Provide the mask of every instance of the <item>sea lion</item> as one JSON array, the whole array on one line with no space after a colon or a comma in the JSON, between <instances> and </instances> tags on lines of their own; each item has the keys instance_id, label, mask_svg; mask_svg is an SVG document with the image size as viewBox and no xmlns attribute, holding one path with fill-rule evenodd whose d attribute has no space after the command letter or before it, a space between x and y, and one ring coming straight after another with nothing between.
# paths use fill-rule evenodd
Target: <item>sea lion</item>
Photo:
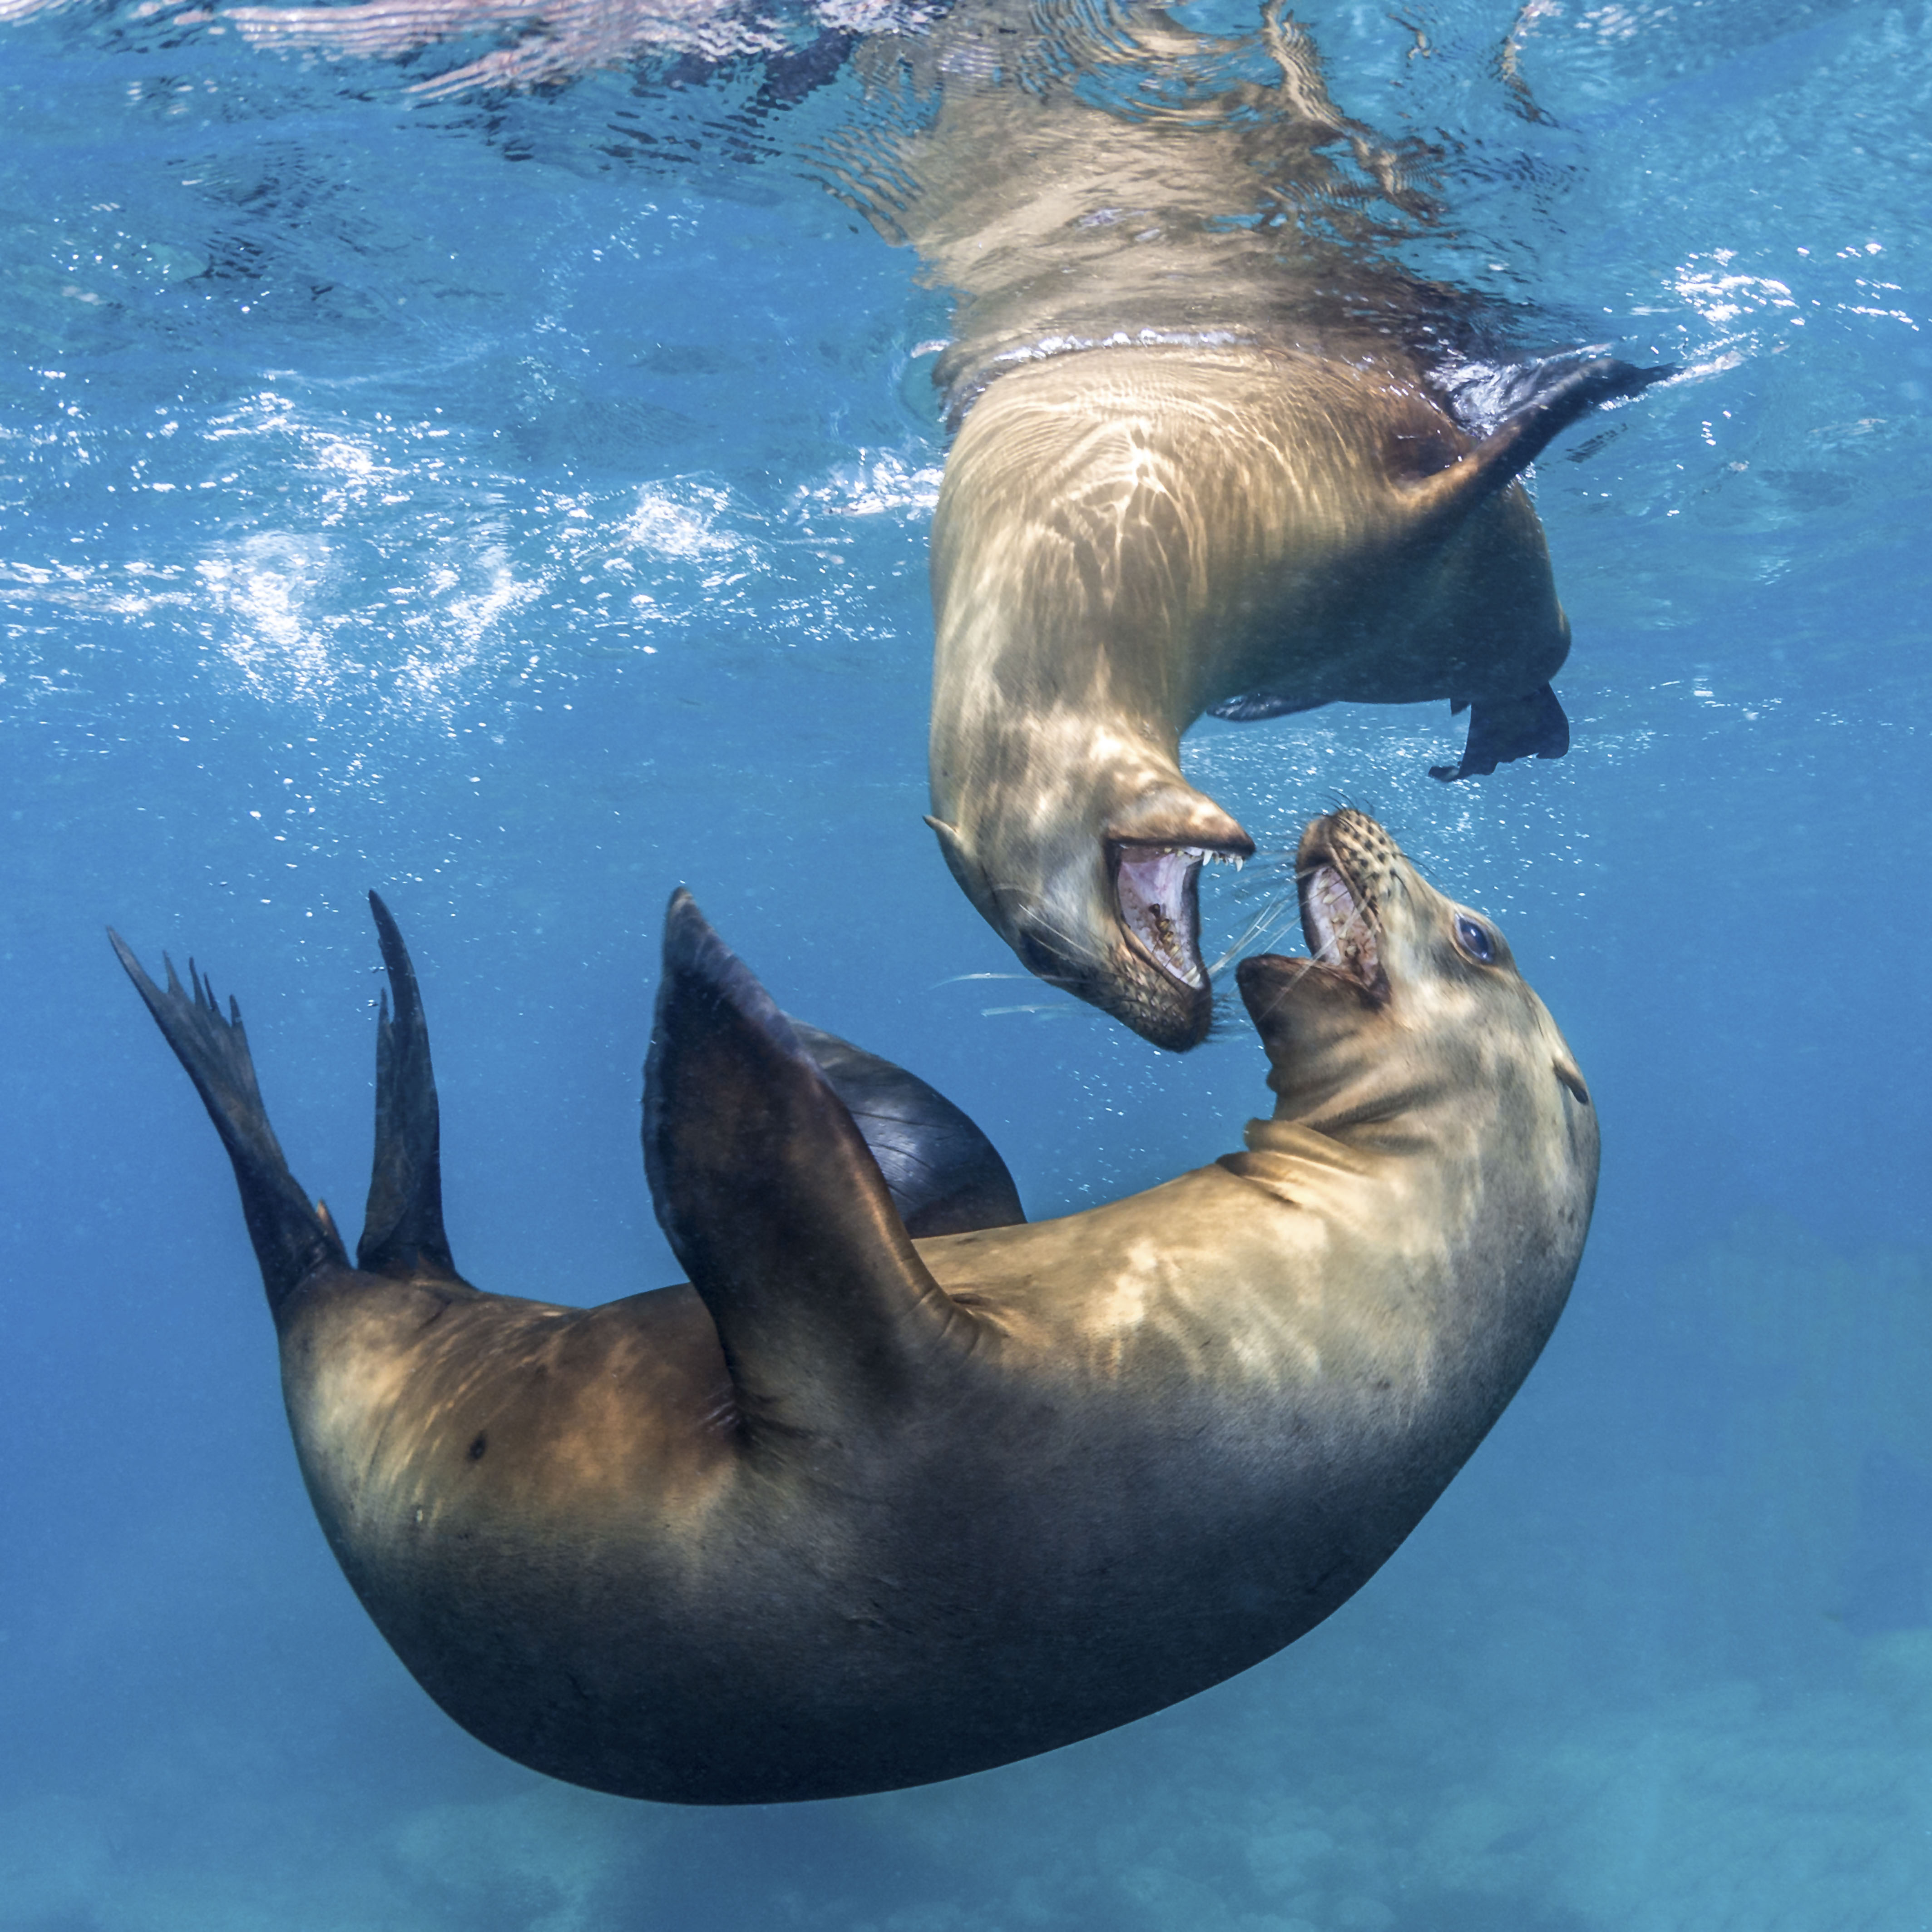
<instances>
[{"instance_id":1,"label":"sea lion","mask_svg":"<svg viewBox=\"0 0 1932 1932\"><path fill-rule=\"evenodd\" d=\"M1568 1294L1590 1219L1598 1156L1595 1118L1568 1048L1492 924L1435 892L1373 822L1351 811L1312 824L1299 854L1307 959L1249 958L1239 974L1278 1101L1239 1151L1148 1192L1060 1220L911 1240L866 1143L800 1035L681 892L671 903L645 1090L645 1162L660 1220L692 1282L586 1310L482 1292L457 1274L441 1220L435 1094L416 983L398 934L377 907L395 1006L379 1031L377 1160L358 1265L290 1174L261 1106L238 1012L224 1021L202 977L157 988L117 938L121 958L202 1094L230 1153L278 1333L288 1413L310 1496L344 1569L384 1636L444 1710L486 1743L538 1771L612 1793L704 1804L827 1798L944 1779L1050 1749L1161 1708L1262 1659L1327 1617L1390 1556L1475 1448L1534 1363Z\"/></svg>"},{"instance_id":2,"label":"sea lion","mask_svg":"<svg viewBox=\"0 0 1932 1932\"><path fill-rule=\"evenodd\" d=\"M1466 750L1435 776L1465 778L1525 755L1562 756L1569 728L1550 684L1570 646L1541 527L1519 478L1550 440L1581 416L1666 374L1591 350L1520 362L1497 355L1498 321L1474 298L1405 271L1393 246L1442 230L1442 210L1414 181L1414 150L1386 145L1328 100L1311 42L1277 6L1247 44L1190 32L1158 9L981 2L956 8L923 40L860 49L876 92L904 89L908 133L849 141L843 185L957 298L953 338L935 368L958 437L945 467L931 543L935 638L929 819L959 884L1029 968L1175 1051L1205 1036L1213 1001L1198 945L1198 874L1204 861L1250 854L1248 833L1181 774L1179 739L1202 712L1250 720L1341 702L1398 704L1442 697L1471 715Z\"/></svg>"},{"instance_id":3,"label":"sea lion","mask_svg":"<svg viewBox=\"0 0 1932 1932\"><path fill-rule=\"evenodd\" d=\"M1057 357L1001 376L969 416L946 467L932 547L937 634L931 754L932 824L967 894L1033 971L1100 1006L1160 1046L1184 1051L1206 1034L1214 996L1200 955L1197 875L1204 861L1252 854L1244 829L1181 776L1180 735L1204 710L1253 718L1344 700L1396 703L1449 694L1472 716L1460 777L1527 753L1560 756L1568 729L1550 684L1569 643L1537 515L1515 478L1527 458L1581 411L1646 378L1608 358L1575 367L1479 445L1458 431L1440 406L1382 367L1262 349L1149 347Z\"/></svg>"}]
</instances>

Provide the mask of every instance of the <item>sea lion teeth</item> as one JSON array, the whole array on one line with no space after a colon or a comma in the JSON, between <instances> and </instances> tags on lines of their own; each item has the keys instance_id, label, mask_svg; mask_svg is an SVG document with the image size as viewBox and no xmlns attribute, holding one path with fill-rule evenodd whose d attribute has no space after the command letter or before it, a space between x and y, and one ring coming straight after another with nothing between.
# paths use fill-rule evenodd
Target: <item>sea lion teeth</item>
<instances>
[{"instance_id":1,"label":"sea lion teeth","mask_svg":"<svg viewBox=\"0 0 1932 1932\"><path fill-rule=\"evenodd\" d=\"M1325 958L1339 956L1339 934L1356 916L1355 904L1345 881L1332 864L1323 862L1307 876L1304 899L1312 952Z\"/></svg>"},{"instance_id":2,"label":"sea lion teeth","mask_svg":"<svg viewBox=\"0 0 1932 1932\"><path fill-rule=\"evenodd\" d=\"M377 1026L376 1160L356 1260L290 1172L264 1109L238 1012L220 1010L202 975L157 988L118 940L121 956L228 1148L279 1342L286 1408L308 1493L350 1583L401 1660L452 1718L520 1763L608 1792L688 1804L760 1803L878 1791L987 1768L1142 1718L1247 1668L1316 1625L1376 1573L1468 1459L1532 1364L1562 1310L1584 1245L1598 1171L1598 1125L1568 1046L1488 921L1478 962L1456 941L1475 916L1436 894L1370 820L1343 812L1311 826L1298 854L1310 941L1369 933L1383 992L1370 999L1348 974L1269 954L1244 959L1237 975L1277 1102L1234 1153L1142 1193L1054 1221L1017 1226L1010 1178L970 1121L902 1071L790 1021L682 892L670 903L644 1097L644 1163L658 1219L689 1282L586 1309L483 1292L457 1273L442 1220L437 1102L418 982L392 920L374 906L392 995ZM1190 848L1130 854L1135 866L1188 869ZM914 1240L908 1220L958 1231ZM560 1269L566 1296L595 1282Z\"/></svg>"},{"instance_id":3,"label":"sea lion teeth","mask_svg":"<svg viewBox=\"0 0 1932 1932\"><path fill-rule=\"evenodd\" d=\"M1127 847L1119 848L1116 889L1123 924L1130 934L1162 969L1192 990L1204 990L1210 981L1199 952L1198 871L1204 865L1227 863L1238 869L1244 862L1240 854L1196 846L1141 848L1130 856Z\"/></svg>"}]
</instances>

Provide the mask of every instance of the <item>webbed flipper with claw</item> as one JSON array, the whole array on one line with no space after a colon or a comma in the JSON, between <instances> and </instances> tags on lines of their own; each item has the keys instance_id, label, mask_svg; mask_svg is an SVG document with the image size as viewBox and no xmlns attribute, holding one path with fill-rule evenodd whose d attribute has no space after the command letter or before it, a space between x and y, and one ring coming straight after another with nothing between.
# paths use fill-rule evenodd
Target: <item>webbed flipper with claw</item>
<instances>
[{"instance_id":1,"label":"webbed flipper with claw","mask_svg":"<svg viewBox=\"0 0 1932 1932\"><path fill-rule=\"evenodd\" d=\"M1532 692L1511 699L1479 699L1467 704L1470 721L1464 752L1458 765L1430 766L1430 776L1446 782L1493 772L1498 764L1532 755L1550 760L1564 757L1570 744L1568 720L1552 687L1547 682ZM1459 704L1452 708L1457 712L1466 707Z\"/></svg>"}]
</instances>

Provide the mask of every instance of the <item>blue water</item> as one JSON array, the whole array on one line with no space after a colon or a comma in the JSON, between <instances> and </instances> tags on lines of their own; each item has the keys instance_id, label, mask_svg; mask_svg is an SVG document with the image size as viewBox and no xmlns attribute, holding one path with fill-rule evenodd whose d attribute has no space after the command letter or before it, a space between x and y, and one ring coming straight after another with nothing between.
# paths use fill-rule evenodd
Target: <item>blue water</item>
<instances>
[{"instance_id":1,"label":"blue water","mask_svg":"<svg viewBox=\"0 0 1932 1932\"><path fill-rule=\"evenodd\" d=\"M636 1129L658 919L686 882L781 1002L904 1063L971 1112L1001 1147L1036 1216L1196 1166L1265 1107L1257 1045L1238 1018L1184 1060L1024 979L946 877L921 819L929 620L924 547L945 445L927 376L944 293L812 178L812 145L850 105L848 76L774 114L758 70L660 59L538 92L423 102L404 91L454 56L334 63L111 4L32 11L0 26L0 1926L8 1932L1888 1932L1932 1924L1932 815L1928 815L1926 453L1932 392L1932 8L1766 3L1342 4L1304 13L1342 106L1432 146L1455 215L1427 266L1688 374L1574 433L1540 466L1538 502L1574 626L1574 750L1451 790L1424 775L1458 740L1444 706L1203 726L1190 772L1270 848L1347 800L1384 818L1433 877L1504 926L1576 1048L1605 1130L1598 1221L1568 1315L1526 1389L1444 1502L1353 1602L1300 1644L1158 1718L1049 1757L952 1784L861 1802L728 1814L602 1798L519 1770L458 1732L406 1678L336 1571L302 1494L280 1412L272 1338L225 1162L191 1092L110 958L110 921L150 958L192 953L247 1012L262 1085L302 1180L352 1222L367 1181L376 956L362 899L379 886L402 920L424 980L442 1092L448 1225L459 1262L484 1286L587 1302L676 1279L642 1181ZM1204 890L1210 950L1261 902L1264 868Z\"/></svg>"}]
</instances>

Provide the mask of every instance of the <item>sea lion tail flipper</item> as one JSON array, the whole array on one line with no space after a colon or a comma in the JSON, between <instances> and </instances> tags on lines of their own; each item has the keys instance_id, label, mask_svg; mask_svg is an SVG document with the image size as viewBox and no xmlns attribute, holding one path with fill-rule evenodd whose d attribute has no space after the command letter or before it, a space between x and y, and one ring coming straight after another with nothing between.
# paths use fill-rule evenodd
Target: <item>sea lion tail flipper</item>
<instances>
[{"instance_id":1,"label":"sea lion tail flipper","mask_svg":"<svg viewBox=\"0 0 1932 1932\"><path fill-rule=\"evenodd\" d=\"M878 1166L908 1233L917 1238L1022 1223L1026 1218L1010 1172L988 1138L963 1111L916 1076L836 1036L792 1018L793 1030L853 1119Z\"/></svg>"},{"instance_id":2,"label":"sea lion tail flipper","mask_svg":"<svg viewBox=\"0 0 1932 1932\"><path fill-rule=\"evenodd\" d=\"M1470 717L1466 746L1459 765L1430 767L1430 776L1445 782L1493 772L1498 764L1532 755L1550 760L1564 757L1570 744L1568 720L1551 686L1546 683L1526 694L1502 700L1478 699L1468 704Z\"/></svg>"},{"instance_id":3,"label":"sea lion tail flipper","mask_svg":"<svg viewBox=\"0 0 1932 1932\"><path fill-rule=\"evenodd\" d=\"M386 995L379 1020L376 1135L371 1179L356 1264L363 1271L399 1280L461 1280L453 1264L443 1224L440 1189L439 1107L423 1010L413 967L395 921L380 896L368 894L394 1005Z\"/></svg>"},{"instance_id":4,"label":"sea lion tail flipper","mask_svg":"<svg viewBox=\"0 0 1932 1932\"><path fill-rule=\"evenodd\" d=\"M854 1423L916 1392L921 1370L976 1324L943 1292L914 1250L878 1167L844 1104L768 994L710 927L686 891L671 898L664 938L664 967L645 1078L643 1150L656 1209L668 1239L715 1321L748 1427L848 1431Z\"/></svg>"},{"instance_id":5,"label":"sea lion tail flipper","mask_svg":"<svg viewBox=\"0 0 1932 1932\"><path fill-rule=\"evenodd\" d=\"M297 1285L322 1268L348 1268L346 1251L326 1210L312 1203L292 1174L265 1112L237 1003L230 998L229 1017L223 1018L208 981L190 961L190 989L184 991L166 955L166 989L157 987L120 935L109 929L116 955L200 1094L230 1156L272 1312L278 1311Z\"/></svg>"},{"instance_id":6,"label":"sea lion tail flipper","mask_svg":"<svg viewBox=\"0 0 1932 1932\"><path fill-rule=\"evenodd\" d=\"M1614 357L1604 356L1552 370L1549 380L1533 388L1491 431L1456 462L1406 487L1422 519L1440 516L1459 518L1508 485L1533 462L1556 435L1600 404L1630 396L1678 373L1673 364L1642 368Z\"/></svg>"}]
</instances>

